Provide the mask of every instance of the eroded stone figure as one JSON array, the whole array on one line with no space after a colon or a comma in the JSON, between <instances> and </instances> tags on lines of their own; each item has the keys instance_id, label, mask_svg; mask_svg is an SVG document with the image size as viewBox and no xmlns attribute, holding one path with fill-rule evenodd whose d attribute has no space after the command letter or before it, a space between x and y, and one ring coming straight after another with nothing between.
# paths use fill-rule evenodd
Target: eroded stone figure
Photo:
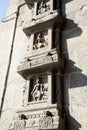
<instances>
[{"instance_id":1,"label":"eroded stone figure","mask_svg":"<svg viewBox=\"0 0 87 130\"><path fill-rule=\"evenodd\" d=\"M14 118L12 122L10 125L8 130L24 130L26 123L25 119L22 119L23 115L22 113L22 115L18 115L18 119L15 120Z\"/></svg>"},{"instance_id":2,"label":"eroded stone figure","mask_svg":"<svg viewBox=\"0 0 87 130\"><path fill-rule=\"evenodd\" d=\"M37 37L33 46L33 48L34 50L45 47L48 45L47 40L45 38L43 33L39 33L37 36Z\"/></svg>"},{"instance_id":3,"label":"eroded stone figure","mask_svg":"<svg viewBox=\"0 0 87 130\"><path fill-rule=\"evenodd\" d=\"M49 5L48 5L42 0L40 4L39 5L37 12L37 14L41 14L49 10L50 9Z\"/></svg>"},{"instance_id":4,"label":"eroded stone figure","mask_svg":"<svg viewBox=\"0 0 87 130\"><path fill-rule=\"evenodd\" d=\"M53 121L52 117L53 115L48 111L46 112L44 112L43 116L44 117L40 119L39 122L39 127L41 128L45 128L43 129L47 128L45 129L49 128L52 128L53 126Z\"/></svg>"},{"instance_id":5,"label":"eroded stone figure","mask_svg":"<svg viewBox=\"0 0 87 130\"><path fill-rule=\"evenodd\" d=\"M33 97L33 101L46 100L47 100L47 94L48 88L44 86L44 85L40 83L39 79L36 79L36 84L35 84L33 89L31 93L32 97Z\"/></svg>"},{"instance_id":6,"label":"eroded stone figure","mask_svg":"<svg viewBox=\"0 0 87 130\"><path fill-rule=\"evenodd\" d=\"M43 85L41 84L40 83L39 79L36 79L36 84L35 84L33 89L31 93L33 98L33 101L37 101L41 100L42 90Z\"/></svg>"}]
</instances>

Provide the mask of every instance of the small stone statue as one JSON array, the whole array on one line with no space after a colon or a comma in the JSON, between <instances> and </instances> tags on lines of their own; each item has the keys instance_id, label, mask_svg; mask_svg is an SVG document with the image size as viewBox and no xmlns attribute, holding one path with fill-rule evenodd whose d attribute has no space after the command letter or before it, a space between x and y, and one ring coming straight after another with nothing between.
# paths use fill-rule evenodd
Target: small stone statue
<instances>
[{"instance_id":1,"label":"small stone statue","mask_svg":"<svg viewBox=\"0 0 87 130\"><path fill-rule=\"evenodd\" d=\"M53 125L53 120L52 116L53 116L51 112L49 111L45 112L44 113L44 114L42 118L40 118L39 123L39 127L43 129L50 129L48 128L52 129Z\"/></svg>"},{"instance_id":2,"label":"small stone statue","mask_svg":"<svg viewBox=\"0 0 87 130\"><path fill-rule=\"evenodd\" d=\"M43 85L39 83L39 79L36 79L36 83L31 93L33 98L33 101L38 101L42 99L42 89Z\"/></svg>"},{"instance_id":3,"label":"small stone statue","mask_svg":"<svg viewBox=\"0 0 87 130\"><path fill-rule=\"evenodd\" d=\"M46 41L43 33L40 33L38 34L33 47L34 50L45 47L48 45L47 41Z\"/></svg>"},{"instance_id":4,"label":"small stone statue","mask_svg":"<svg viewBox=\"0 0 87 130\"><path fill-rule=\"evenodd\" d=\"M38 8L37 14L41 14L47 11L48 11L49 7L48 9L49 5L48 7L47 4L42 0Z\"/></svg>"}]
</instances>

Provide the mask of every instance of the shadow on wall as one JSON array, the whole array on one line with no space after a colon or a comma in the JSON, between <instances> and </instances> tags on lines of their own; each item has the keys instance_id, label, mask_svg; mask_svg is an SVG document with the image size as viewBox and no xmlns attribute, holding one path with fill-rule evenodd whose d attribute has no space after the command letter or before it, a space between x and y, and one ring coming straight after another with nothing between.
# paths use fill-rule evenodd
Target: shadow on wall
<instances>
[{"instance_id":1,"label":"shadow on wall","mask_svg":"<svg viewBox=\"0 0 87 130\"><path fill-rule=\"evenodd\" d=\"M75 118L70 115L70 111L71 107L73 107L69 104L70 100L69 89L83 87L87 86L87 76L81 72L83 71L82 69L75 66L75 62L69 59L69 53L67 45L67 40L67 39L72 38L78 37L81 36L82 32L82 30L78 25L77 23L74 23L74 21L70 19L66 18L66 4L69 2L75 1L73 0L62 0L62 14L64 18L64 25L62 45L62 51L64 56L66 60L66 64L65 75L67 76L64 76L64 109L66 117L66 130L80 130L81 126L81 125ZM79 43L75 43L78 44L79 47ZM79 54L79 58L80 60L80 56ZM68 44L72 44L70 43L68 43ZM69 108L70 106L70 109Z\"/></svg>"}]
</instances>

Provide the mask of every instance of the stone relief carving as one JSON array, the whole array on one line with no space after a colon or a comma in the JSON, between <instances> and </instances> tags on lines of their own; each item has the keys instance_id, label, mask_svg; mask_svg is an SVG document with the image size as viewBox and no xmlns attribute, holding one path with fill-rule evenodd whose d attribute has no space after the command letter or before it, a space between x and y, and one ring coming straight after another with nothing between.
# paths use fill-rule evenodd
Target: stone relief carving
<instances>
[{"instance_id":1,"label":"stone relief carving","mask_svg":"<svg viewBox=\"0 0 87 130\"><path fill-rule=\"evenodd\" d=\"M37 49L46 47L48 44L47 40L49 39L45 39L44 33L42 32L43 33L39 33L36 38L34 43L33 48L35 51Z\"/></svg>"},{"instance_id":2,"label":"stone relief carving","mask_svg":"<svg viewBox=\"0 0 87 130\"><path fill-rule=\"evenodd\" d=\"M45 1L41 0L43 1L38 2L37 7L37 15L40 14L41 14L50 10L50 5L47 5Z\"/></svg>"},{"instance_id":3,"label":"stone relief carving","mask_svg":"<svg viewBox=\"0 0 87 130\"><path fill-rule=\"evenodd\" d=\"M19 117L15 120L14 118L11 124L10 125L8 130L24 130L24 129L26 125L26 119L27 119L25 115L23 114L17 116Z\"/></svg>"},{"instance_id":4,"label":"stone relief carving","mask_svg":"<svg viewBox=\"0 0 87 130\"><path fill-rule=\"evenodd\" d=\"M52 128L53 126L53 121L52 116L53 116L51 112L50 111L46 111L45 113L44 111L44 115L43 118L40 118L39 123L39 127L43 129L46 128Z\"/></svg>"},{"instance_id":5,"label":"stone relief carving","mask_svg":"<svg viewBox=\"0 0 87 130\"><path fill-rule=\"evenodd\" d=\"M34 86L32 91L31 92L32 97L33 101L47 100L47 96L48 88L46 85L40 83L39 79L36 79L36 82Z\"/></svg>"}]
</instances>

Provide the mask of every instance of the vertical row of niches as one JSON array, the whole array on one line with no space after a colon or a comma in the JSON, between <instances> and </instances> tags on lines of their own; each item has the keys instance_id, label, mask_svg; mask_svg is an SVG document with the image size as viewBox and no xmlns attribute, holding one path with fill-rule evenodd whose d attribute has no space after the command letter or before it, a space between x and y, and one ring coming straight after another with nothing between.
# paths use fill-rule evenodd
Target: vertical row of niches
<instances>
[{"instance_id":1,"label":"vertical row of niches","mask_svg":"<svg viewBox=\"0 0 87 130\"><path fill-rule=\"evenodd\" d=\"M32 20L28 22L27 23L25 19L25 24L23 28L23 30L27 36L30 36L29 45L29 54L30 56L36 54L42 53L46 51L50 51L52 49L56 48L58 44L59 40L59 26L58 21L59 23L58 14L58 9L57 11L58 7L59 3L58 0L35 0L35 1L33 0L33 11ZM56 11L54 11L55 9Z\"/></svg>"}]
</instances>

